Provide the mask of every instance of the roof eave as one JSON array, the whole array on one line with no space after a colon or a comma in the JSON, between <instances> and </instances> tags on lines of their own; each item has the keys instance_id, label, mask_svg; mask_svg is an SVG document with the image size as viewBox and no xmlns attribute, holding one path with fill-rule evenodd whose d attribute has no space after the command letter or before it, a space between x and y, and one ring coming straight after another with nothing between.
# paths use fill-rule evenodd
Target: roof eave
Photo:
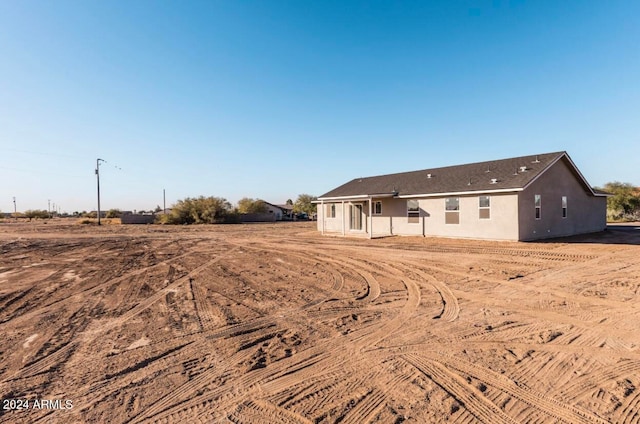
<instances>
[{"instance_id":1,"label":"roof eave","mask_svg":"<svg viewBox=\"0 0 640 424\"><path fill-rule=\"evenodd\" d=\"M372 198L385 198L396 197L398 193L375 193L371 194L356 195L340 196L336 196L320 197L313 203L321 203L322 201L349 200L364 200Z\"/></svg>"},{"instance_id":2,"label":"roof eave","mask_svg":"<svg viewBox=\"0 0 640 424\"><path fill-rule=\"evenodd\" d=\"M455 196L459 196L475 194L484 194L503 193L507 193L523 191L523 188L506 188L504 189L478 190L451 192L434 193L416 194L398 195L397 198L415 198L436 197Z\"/></svg>"}]
</instances>

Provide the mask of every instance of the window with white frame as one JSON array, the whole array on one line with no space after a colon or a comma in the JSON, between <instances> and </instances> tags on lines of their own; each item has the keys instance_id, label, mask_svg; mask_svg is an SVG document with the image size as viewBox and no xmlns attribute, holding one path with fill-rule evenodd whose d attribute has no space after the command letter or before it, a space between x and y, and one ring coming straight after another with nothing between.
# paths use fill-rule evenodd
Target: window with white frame
<instances>
[{"instance_id":1,"label":"window with white frame","mask_svg":"<svg viewBox=\"0 0 640 424\"><path fill-rule=\"evenodd\" d=\"M459 197L451 197L445 199L445 224L459 224L460 220L459 219L459 213L460 209L459 202Z\"/></svg>"},{"instance_id":2,"label":"window with white frame","mask_svg":"<svg viewBox=\"0 0 640 424\"><path fill-rule=\"evenodd\" d=\"M562 196L562 218L567 218L568 214L568 209L567 204L568 204L567 200L567 196Z\"/></svg>"},{"instance_id":3,"label":"window with white frame","mask_svg":"<svg viewBox=\"0 0 640 424\"><path fill-rule=\"evenodd\" d=\"M327 217L330 218L335 218L336 214L336 205L334 204L328 204L327 207Z\"/></svg>"},{"instance_id":4,"label":"window with white frame","mask_svg":"<svg viewBox=\"0 0 640 424\"><path fill-rule=\"evenodd\" d=\"M535 219L537 220L541 219L541 195L537 194L536 193L534 197L535 213Z\"/></svg>"},{"instance_id":5,"label":"window with white frame","mask_svg":"<svg viewBox=\"0 0 640 424\"><path fill-rule=\"evenodd\" d=\"M479 219L490 219L490 196L479 196Z\"/></svg>"},{"instance_id":6,"label":"window with white frame","mask_svg":"<svg viewBox=\"0 0 640 424\"><path fill-rule=\"evenodd\" d=\"M381 215L382 213L382 202L380 201L375 201L373 204L373 214L376 215Z\"/></svg>"},{"instance_id":7,"label":"window with white frame","mask_svg":"<svg viewBox=\"0 0 640 424\"><path fill-rule=\"evenodd\" d=\"M408 223L419 223L420 212L418 200L410 199L411 200L407 200L407 211Z\"/></svg>"}]
</instances>

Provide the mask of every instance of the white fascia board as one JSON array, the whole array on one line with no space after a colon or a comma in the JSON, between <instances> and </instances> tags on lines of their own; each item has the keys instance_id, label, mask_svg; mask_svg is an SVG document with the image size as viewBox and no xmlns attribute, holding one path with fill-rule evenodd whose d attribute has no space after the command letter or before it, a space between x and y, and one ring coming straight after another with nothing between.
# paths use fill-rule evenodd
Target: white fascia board
<instances>
[{"instance_id":1,"label":"white fascia board","mask_svg":"<svg viewBox=\"0 0 640 424\"><path fill-rule=\"evenodd\" d=\"M480 194L505 193L516 192L523 191L523 188L511 188L509 189L483 190L456 192L435 193L423 194L402 195L396 196L399 198L415 198L436 197L459 196L467 195Z\"/></svg>"},{"instance_id":2,"label":"white fascia board","mask_svg":"<svg viewBox=\"0 0 640 424\"><path fill-rule=\"evenodd\" d=\"M320 201L331 202L331 201L354 200L370 199L377 198L388 198L397 196L393 193L380 193L378 194L357 195L330 197L320 198L315 202L320 203Z\"/></svg>"},{"instance_id":3,"label":"white fascia board","mask_svg":"<svg viewBox=\"0 0 640 424\"><path fill-rule=\"evenodd\" d=\"M324 201L334 201L349 200L369 199L371 196L367 195L352 195L350 196L342 196L332 197L320 198L315 202Z\"/></svg>"}]
</instances>

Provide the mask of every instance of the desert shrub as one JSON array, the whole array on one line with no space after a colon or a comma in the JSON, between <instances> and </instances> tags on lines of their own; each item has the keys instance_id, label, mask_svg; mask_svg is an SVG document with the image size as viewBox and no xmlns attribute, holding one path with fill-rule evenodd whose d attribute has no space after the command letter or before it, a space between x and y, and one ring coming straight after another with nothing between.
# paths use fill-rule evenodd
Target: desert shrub
<instances>
[{"instance_id":1,"label":"desert shrub","mask_svg":"<svg viewBox=\"0 0 640 424\"><path fill-rule=\"evenodd\" d=\"M611 194L607 199L607 219L611 221L633 221L640 220L640 188L636 187L629 183L623 183L615 181L606 183L601 189Z\"/></svg>"},{"instance_id":2,"label":"desert shrub","mask_svg":"<svg viewBox=\"0 0 640 424\"><path fill-rule=\"evenodd\" d=\"M24 212L24 216L30 220L35 219L45 219L49 217L49 213L45 210L28 210Z\"/></svg>"},{"instance_id":3,"label":"desert shrub","mask_svg":"<svg viewBox=\"0 0 640 424\"><path fill-rule=\"evenodd\" d=\"M170 213L161 217L161 222L168 224L196 224L219 223L225 222L233 216L231 204L226 199L218 197L207 197L201 196L197 198L187 198L179 201L173 205Z\"/></svg>"},{"instance_id":4,"label":"desert shrub","mask_svg":"<svg viewBox=\"0 0 640 424\"><path fill-rule=\"evenodd\" d=\"M106 213L105 217L108 218L119 218L122 216L122 212L118 209L111 209Z\"/></svg>"}]
</instances>

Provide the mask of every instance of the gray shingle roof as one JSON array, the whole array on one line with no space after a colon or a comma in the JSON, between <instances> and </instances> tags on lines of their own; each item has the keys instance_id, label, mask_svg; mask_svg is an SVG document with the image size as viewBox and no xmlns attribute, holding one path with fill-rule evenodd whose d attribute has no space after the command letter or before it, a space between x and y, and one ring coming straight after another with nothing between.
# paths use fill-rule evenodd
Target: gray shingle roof
<instances>
[{"instance_id":1,"label":"gray shingle roof","mask_svg":"<svg viewBox=\"0 0 640 424\"><path fill-rule=\"evenodd\" d=\"M566 152L555 152L542 154L460 165L369 177L357 178L322 195L319 199L365 195L388 195L395 193L400 196L447 193L461 193L466 192L522 189L551 165L564 156L569 163L574 167Z\"/></svg>"}]
</instances>

